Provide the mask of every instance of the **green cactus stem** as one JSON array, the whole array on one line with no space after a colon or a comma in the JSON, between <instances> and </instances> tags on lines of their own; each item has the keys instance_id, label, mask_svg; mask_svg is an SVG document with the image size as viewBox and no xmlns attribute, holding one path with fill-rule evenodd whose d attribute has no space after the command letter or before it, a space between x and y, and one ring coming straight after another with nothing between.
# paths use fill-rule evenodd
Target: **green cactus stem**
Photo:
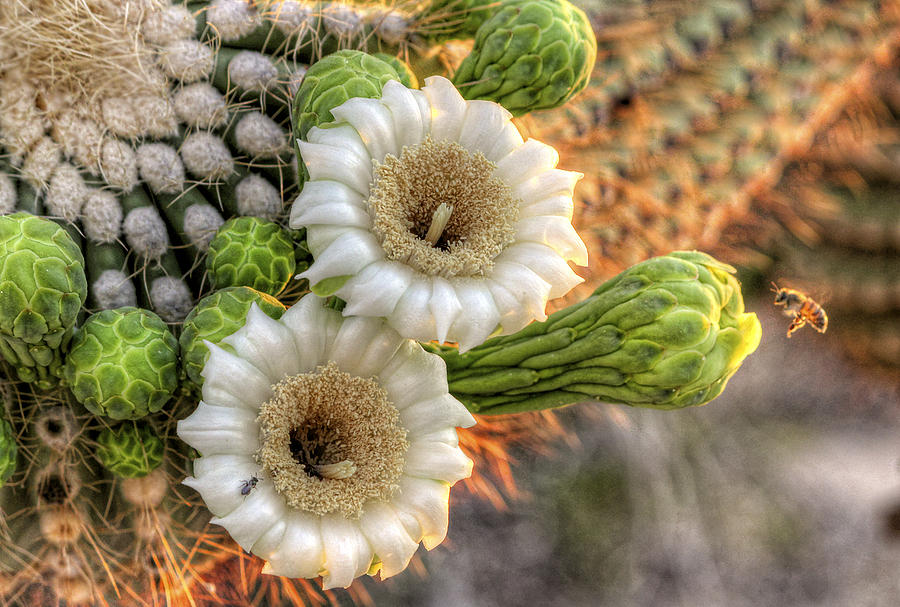
<instances>
[{"instance_id":1,"label":"green cactus stem","mask_svg":"<svg viewBox=\"0 0 900 607\"><path fill-rule=\"evenodd\" d=\"M66 360L66 377L76 398L92 413L116 419L136 419L160 410L171 397L177 386L177 369L178 343L161 319L150 311L133 307L125 307L112 310L106 310L90 316L73 338Z\"/></svg>"},{"instance_id":2,"label":"green cactus stem","mask_svg":"<svg viewBox=\"0 0 900 607\"><path fill-rule=\"evenodd\" d=\"M427 344L426 348L441 355L447 363L450 391L476 414L499 414L546 409L588 400L664 409L673 409L704 404L717 397L746 356L755 351L762 331L755 314L744 312L742 294L732 268L701 252L676 252L639 263L600 286L589 299L551 315L546 321L530 325L516 334L495 338L461 355L453 348Z\"/></svg>"},{"instance_id":3,"label":"green cactus stem","mask_svg":"<svg viewBox=\"0 0 900 607\"><path fill-rule=\"evenodd\" d=\"M0 488L12 477L15 472L17 463L17 447L15 433L12 427L8 421L4 419L0 419Z\"/></svg>"}]
</instances>

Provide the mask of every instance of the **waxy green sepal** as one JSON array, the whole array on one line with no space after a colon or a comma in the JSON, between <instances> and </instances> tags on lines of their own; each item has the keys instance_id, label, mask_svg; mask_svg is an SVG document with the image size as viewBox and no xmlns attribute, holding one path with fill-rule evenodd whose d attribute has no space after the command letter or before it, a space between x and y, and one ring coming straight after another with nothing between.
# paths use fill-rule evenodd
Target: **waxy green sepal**
<instances>
[{"instance_id":1,"label":"waxy green sepal","mask_svg":"<svg viewBox=\"0 0 900 607\"><path fill-rule=\"evenodd\" d=\"M533 323L518 333L492 339L462 355L454 348L426 343L425 347L446 359L450 392L476 414L499 414L546 409L588 400L664 409L673 409L704 404L717 397L744 360L759 344L762 329L755 314L745 313L740 287L732 268L701 252L676 252L639 263L600 286L588 299L551 315L546 321Z\"/></svg>"},{"instance_id":2,"label":"waxy green sepal","mask_svg":"<svg viewBox=\"0 0 900 607\"><path fill-rule=\"evenodd\" d=\"M559 107L586 87L597 56L597 42L588 19L583 11L565 0L527 0L506 3L478 28L473 49L460 66L453 78L453 83L466 99L483 99L497 102L517 117L531 111Z\"/></svg>"},{"instance_id":3,"label":"waxy green sepal","mask_svg":"<svg viewBox=\"0 0 900 607\"><path fill-rule=\"evenodd\" d=\"M296 264L294 248L289 232L276 223L253 217L237 217L229 220L220 227L210 244L206 262L206 268L213 287L218 289L237 286L246 286L273 296L282 291L295 272Z\"/></svg>"},{"instance_id":4,"label":"waxy green sepal","mask_svg":"<svg viewBox=\"0 0 900 607\"><path fill-rule=\"evenodd\" d=\"M139 422L126 422L117 426L105 428L97 438L98 448L96 454L103 466L112 473L121 478L132 478L145 476L162 464L164 456L164 444L149 425Z\"/></svg>"},{"instance_id":5,"label":"waxy green sepal","mask_svg":"<svg viewBox=\"0 0 900 607\"><path fill-rule=\"evenodd\" d=\"M54 222L25 213L0 216L0 353L16 370L20 380L36 384L41 389L51 389L62 375L63 351L71 338L74 325L87 295L87 282L84 269L84 260L80 248L63 228Z\"/></svg>"},{"instance_id":6,"label":"waxy green sepal","mask_svg":"<svg viewBox=\"0 0 900 607\"><path fill-rule=\"evenodd\" d=\"M137 419L160 410L171 397L177 386L178 343L164 322L154 312L134 307L123 307L97 313L91 316L77 332L72 340L66 360L66 378L75 397L92 413L119 420Z\"/></svg>"}]
</instances>

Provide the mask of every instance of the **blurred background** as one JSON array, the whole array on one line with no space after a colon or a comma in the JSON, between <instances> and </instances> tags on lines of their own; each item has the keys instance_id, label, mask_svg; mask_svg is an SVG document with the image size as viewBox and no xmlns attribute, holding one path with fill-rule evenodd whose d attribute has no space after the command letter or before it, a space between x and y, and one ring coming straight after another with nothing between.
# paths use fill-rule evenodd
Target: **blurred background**
<instances>
[{"instance_id":1,"label":"blurred background","mask_svg":"<svg viewBox=\"0 0 900 607\"><path fill-rule=\"evenodd\" d=\"M424 556L419 572L367 586L376 605L497 606L533 604L678 606L721 605L897 605L900 595L900 119L897 3L859 1L581 1L598 34L600 52L590 88L562 109L532 114L521 123L532 135L561 149L561 167L586 173L577 191L576 224L593 257L585 282L566 302L580 300L607 278L635 262L675 249L703 249L738 267L750 308L761 319L764 339L717 400L699 409L661 413L592 403L557 411L558 428L548 432L545 418L532 418L543 438L521 441L508 452L516 491L503 484L502 465L492 473L508 506L455 491L448 544ZM823 335L807 327L787 339L788 319L773 306L770 281L805 292L827 310L831 325ZM468 489L485 495L484 485L472 481Z\"/></svg>"}]
</instances>

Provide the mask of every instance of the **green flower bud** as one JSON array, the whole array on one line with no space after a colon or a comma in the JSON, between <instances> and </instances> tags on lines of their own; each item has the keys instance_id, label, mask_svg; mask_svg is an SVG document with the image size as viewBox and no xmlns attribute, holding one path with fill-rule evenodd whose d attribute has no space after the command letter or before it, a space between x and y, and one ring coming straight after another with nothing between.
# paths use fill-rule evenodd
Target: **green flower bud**
<instances>
[{"instance_id":1,"label":"green flower bud","mask_svg":"<svg viewBox=\"0 0 900 607\"><path fill-rule=\"evenodd\" d=\"M296 263L294 250L290 234L274 222L248 216L229 219L220 227L210 244L206 262L208 275L214 288L222 288L236 286L248 286L265 293L275 295L282 291L295 272Z\"/></svg>"},{"instance_id":2,"label":"green flower bud","mask_svg":"<svg viewBox=\"0 0 900 607\"><path fill-rule=\"evenodd\" d=\"M183 367L188 377L198 386L202 385L201 372L209 356L209 352L204 340L218 345L223 339L243 326L252 303L257 303L262 311L275 320L279 319L285 310L285 306L272 297L248 287L241 286L222 289L202 299L185 319L179 342L181 349Z\"/></svg>"},{"instance_id":3,"label":"green flower bud","mask_svg":"<svg viewBox=\"0 0 900 607\"><path fill-rule=\"evenodd\" d=\"M163 461L164 445L162 440L147 423L133 422L105 428L100 434L97 440L99 447L96 454L103 466L116 476L123 478L144 477L158 467Z\"/></svg>"},{"instance_id":4,"label":"green flower bud","mask_svg":"<svg viewBox=\"0 0 900 607\"><path fill-rule=\"evenodd\" d=\"M9 422L4 419L0 419L0 488L12 477L16 469L17 461L17 447L15 434L13 429Z\"/></svg>"},{"instance_id":5,"label":"green flower bud","mask_svg":"<svg viewBox=\"0 0 900 607\"><path fill-rule=\"evenodd\" d=\"M453 39L470 39L474 37L481 25L493 15L498 8L496 0L435 0L429 4L417 30L433 42L440 42Z\"/></svg>"},{"instance_id":6,"label":"green flower bud","mask_svg":"<svg viewBox=\"0 0 900 607\"><path fill-rule=\"evenodd\" d=\"M745 311L739 283L733 276L734 269L701 252L676 252L639 263L600 286L592 296L512 335L495 338L461 355L455 349L431 345L425 347L442 355L447 363L450 391L475 413L495 414L544 409L589 400L665 409L705 404L720 394L745 357L757 349L762 331L756 315Z\"/></svg>"},{"instance_id":7,"label":"green flower bud","mask_svg":"<svg viewBox=\"0 0 900 607\"><path fill-rule=\"evenodd\" d=\"M41 389L51 388L62 373L62 350L71 338L74 324L87 295L87 284L81 250L64 229L54 222L24 213L0 216L0 353L16 370L23 381L36 382Z\"/></svg>"},{"instance_id":8,"label":"green flower bud","mask_svg":"<svg viewBox=\"0 0 900 607\"><path fill-rule=\"evenodd\" d=\"M373 56L392 66L395 70L401 83L408 88L415 89L419 89L419 83L417 78L411 67L406 62L395 56L380 52L376 52Z\"/></svg>"},{"instance_id":9,"label":"green flower bud","mask_svg":"<svg viewBox=\"0 0 900 607\"><path fill-rule=\"evenodd\" d=\"M535 110L557 107L570 99L587 85L597 55L597 44L590 23L583 11L565 0L530 0L505 5L478 29L473 50L462 63L452 81L466 99L486 99L499 103L516 116Z\"/></svg>"},{"instance_id":10,"label":"green flower bud","mask_svg":"<svg viewBox=\"0 0 900 607\"><path fill-rule=\"evenodd\" d=\"M177 385L178 342L161 319L152 312L132 306L98 312L91 316L73 337L66 360L66 378L77 400L94 414L107 416L113 419L136 419L160 410L172 395Z\"/></svg>"}]
</instances>

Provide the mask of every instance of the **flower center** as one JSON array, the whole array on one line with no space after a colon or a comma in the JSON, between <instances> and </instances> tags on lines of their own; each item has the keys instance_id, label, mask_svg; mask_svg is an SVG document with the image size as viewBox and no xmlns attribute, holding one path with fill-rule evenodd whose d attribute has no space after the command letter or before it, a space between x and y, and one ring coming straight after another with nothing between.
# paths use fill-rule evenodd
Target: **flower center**
<instances>
[{"instance_id":1,"label":"flower center","mask_svg":"<svg viewBox=\"0 0 900 607\"><path fill-rule=\"evenodd\" d=\"M374 232L379 239L388 259L400 261L427 275L454 276L483 276L492 269L494 258L514 240L519 201L513 195L510 187L494 176L496 165L479 153L472 153L454 141L436 141L428 136L422 144L404 147L399 158L388 154L382 163L376 165L368 202L374 225Z\"/></svg>"},{"instance_id":2,"label":"flower center","mask_svg":"<svg viewBox=\"0 0 900 607\"><path fill-rule=\"evenodd\" d=\"M348 518L359 518L365 503L371 499L386 501L391 499L404 466L407 448L406 431L399 423L399 412L388 399L385 390L373 379L356 377L339 370L333 361L313 372L286 378L274 386L272 398L261 406L258 421L261 431L261 446L256 456L265 474L273 480L275 487L290 507L321 515L337 512Z\"/></svg>"}]
</instances>

